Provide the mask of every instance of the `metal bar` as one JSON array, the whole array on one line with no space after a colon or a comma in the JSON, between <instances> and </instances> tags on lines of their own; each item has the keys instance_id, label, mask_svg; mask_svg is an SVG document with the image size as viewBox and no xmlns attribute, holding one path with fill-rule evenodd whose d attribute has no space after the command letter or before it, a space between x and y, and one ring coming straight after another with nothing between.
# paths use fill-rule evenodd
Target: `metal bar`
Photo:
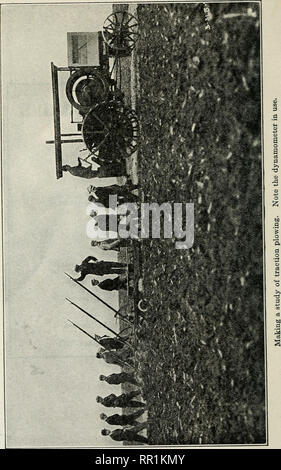
<instances>
[{"instance_id":1,"label":"metal bar","mask_svg":"<svg viewBox=\"0 0 281 470\"><path fill-rule=\"evenodd\" d=\"M110 72L110 77L112 77L114 71L117 61L117 57L114 58L114 59L112 68Z\"/></svg>"},{"instance_id":2,"label":"metal bar","mask_svg":"<svg viewBox=\"0 0 281 470\"><path fill-rule=\"evenodd\" d=\"M100 344L95 338L83 329L73 322L72 321L68 319L69 322L78 329L95 341L99 344ZM125 365L130 367L134 369L136 368L131 364L128 363L122 359L118 357L119 356L112 351L111 352L112 356L118 359L118 361L119 361Z\"/></svg>"},{"instance_id":3,"label":"metal bar","mask_svg":"<svg viewBox=\"0 0 281 470\"><path fill-rule=\"evenodd\" d=\"M62 134L60 135L62 136L81 136L81 133L64 133Z\"/></svg>"},{"instance_id":4,"label":"metal bar","mask_svg":"<svg viewBox=\"0 0 281 470\"><path fill-rule=\"evenodd\" d=\"M60 140L60 144L71 143L80 143L85 141L82 139L69 139L67 140ZM53 140L49 140L51 141L46 141L46 144L53 144L55 143L56 145L56 139L55 141Z\"/></svg>"},{"instance_id":5,"label":"metal bar","mask_svg":"<svg viewBox=\"0 0 281 470\"><path fill-rule=\"evenodd\" d=\"M103 300L93 292L86 287L67 273L65 273L72 281L76 283L93 296L110 309L117 315L124 320L124 322L132 325L133 323L128 320L122 315L114 308L109 304Z\"/></svg>"},{"instance_id":6,"label":"metal bar","mask_svg":"<svg viewBox=\"0 0 281 470\"><path fill-rule=\"evenodd\" d=\"M99 66L94 65L90 65L86 64L87 65L73 65L66 67L58 67L56 66L57 71L74 72L72 71L88 68L95 69L99 69Z\"/></svg>"},{"instance_id":7,"label":"metal bar","mask_svg":"<svg viewBox=\"0 0 281 470\"><path fill-rule=\"evenodd\" d=\"M102 34L103 33L99 32L98 37L98 45L99 61L99 65L103 66L103 61L104 63L103 56L103 39Z\"/></svg>"},{"instance_id":8,"label":"metal bar","mask_svg":"<svg viewBox=\"0 0 281 470\"><path fill-rule=\"evenodd\" d=\"M77 308L83 312L88 316L93 319L98 323L103 326L109 331L118 337L119 337L119 334L109 327L92 315L90 314L85 310L70 300L70 299L67 298L65 299Z\"/></svg>"},{"instance_id":9,"label":"metal bar","mask_svg":"<svg viewBox=\"0 0 281 470\"><path fill-rule=\"evenodd\" d=\"M107 46L105 42L104 41L103 36L101 31L99 31L98 35L98 39L99 59L99 67L97 68L100 68L109 72L109 57L106 51L107 51Z\"/></svg>"},{"instance_id":10,"label":"metal bar","mask_svg":"<svg viewBox=\"0 0 281 470\"><path fill-rule=\"evenodd\" d=\"M122 343L127 345L128 346L133 349L133 346L129 343L124 340L119 333L116 332L112 329L96 318L96 317L89 313L85 310L67 298L66 299L66 300L75 306L92 319L93 319L97 322L103 326L116 336Z\"/></svg>"},{"instance_id":11,"label":"metal bar","mask_svg":"<svg viewBox=\"0 0 281 470\"><path fill-rule=\"evenodd\" d=\"M62 144L67 143L80 143L85 141L82 139L69 139L67 140L62 140L61 142Z\"/></svg>"},{"instance_id":12,"label":"metal bar","mask_svg":"<svg viewBox=\"0 0 281 470\"><path fill-rule=\"evenodd\" d=\"M58 69L52 61L51 66L52 83L53 99L54 126L54 138L55 148L56 168L56 172L57 180L63 176L62 167L62 160L61 137L60 113L59 95L58 82Z\"/></svg>"},{"instance_id":13,"label":"metal bar","mask_svg":"<svg viewBox=\"0 0 281 470\"><path fill-rule=\"evenodd\" d=\"M78 327L80 329L86 333L89 336L96 342L104 349L108 351L112 351L112 349L109 349L103 346L102 346L101 342L94 337L92 336L84 330L83 329ZM121 335L118 339L119 341L125 345L129 346L132 350L134 350L133 346L129 343L122 339L121 341ZM69 321L75 325L70 319Z\"/></svg>"},{"instance_id":14,"label":"metal bar","mask_svg":"<svg viewBox=\"0 0 281 470\"><path fill-rule=\"evenodd\" d=\"M73 117L74 119L73 112L73 108L72 104L70 108L71 109L70 120L72 124L73 122Z\"/></svg>"},{"instance_id":15,"label":"metal bar","mask_svg":"<svg viewBox=\"0 0 281 470\"><path fill-rule=\"evenodd\" d=\"M92 339L98 344L99 344L100 347L101 345L98 340L91 335L83 329L70 320L68 319L69 322L77 328L83 332Z\"/></svg>"},{"instance_id":16,"label":"metal bar","mask_svg":"<svg viewBox=\"0 0 281 470\"><path fill-rule=\"evenodd\" d=\"M70 71L71 69L71 67L56 67L57 71Z\"/></svg>"},{"instance_id":17,"label":"metal bar","mask_svg":"<svg viewBox=\"0 0 281 470\"><path fill-rule=\"evenodd\" d=\"M73 109L73 105L71 103L70 109L71 109L70 113L71 123L73 123L74 115ZM71 69L70 72L69 76L71 77L72 73Z\"/></svg>"}]
</instances>

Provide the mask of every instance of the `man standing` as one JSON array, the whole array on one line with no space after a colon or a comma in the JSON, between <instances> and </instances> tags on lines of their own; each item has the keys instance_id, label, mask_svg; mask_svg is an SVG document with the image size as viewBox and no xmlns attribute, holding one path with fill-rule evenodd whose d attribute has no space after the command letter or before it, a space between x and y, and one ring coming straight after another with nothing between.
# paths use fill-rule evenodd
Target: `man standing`
<instances>
[{"instance_id":1,"label":"man standing","mask_svg":"<svg viewBox=\"0 0 281 470\"><path fill-rule=\"evenodd\" d=\"M127 247L130 241L130 239L125 239L121 238L123 239L109 239L102 241L91 240L91 246L99 248L106 251L110 250L119 251L120 246L121 247Z\"/></svg>"},{"instance_id":2,"label":"man standing","mask_svg":"<svg viewBox=\"0 0 281 470\"><path fill-rule=\"evenodd\" d=\"M102 166L100 169L101 177L104 176L116 177L125 175L127 174L125 158L117 153L115 148L107 142L107 145L99 147L99 155L92 155L92 161Z\"/></svg>"},{"instance_id":3,"label":"man standing","mask_svg":"<svg viewBox=\"0 0 281 470\"><path fill-rule=\"evenodd\" d=\"M105 351L103 352L97 352L96 355L97 358L104 359L107 364L119 365L121 367L125 366L124 365L124 361L115 354L110 351Z\"/></svg>"},{"instance_id":4,"label":"man standing","mask_svg":"<svg viewBox=\"0 0 281 470\"><path fill-rule=\"evenodd\" d=\"M113 279L106 279L103 281L99 281L95 279L91 281L92 285L100 288L103 290L110 291L123 289L126 290L128 286L127 285L127 279L125 278L120 278L120 276L117 277Z\"/></svg>"},{"instance_id":5,"label":"man standing","mask_svg":"<svg viewBox=\"0 0 281 470\"><path fill-rule=\"evenodd\" d=\"M124 383L129 383L134 385L138 385L138 383L133 374L125 372L120 372L122 373L113 373L107 376L101 375L99 376L99 380L107 382L109 384L114 384L118 385Z\"/></svg>"},{"instance_id":6,"label":"man standing","mask_svg":"<svg viewBox=\"0 0 281 470\"><path fill-rule=\"evenodd\" d=\"M111 354L116 358L120 358L123 362L129 361L132 355L132 348L126 345L124 345L124 347L120 350L112 352L106 350L102 348L100 348L99 353L103 357L107 356Z\"/></svg>"},{"instance_id":7,"label":"man standing","mask_svg":"<svg viewBox=\"0 0 281 470\"><path fill-rule=\"evenodd\" d=\"M109 208L109 195L116 195L121 203L130 202L136 202L140 199L136 195L131 192L139 187L136 185L130 184L129 186L125 185L121 186L114 184L114 185L103 187L96 187L91 185L88 190L91 194L89 197L89 201L98 203L98 202L102 203L105 207Z\"/></svg>"},{"instance_id":8,"label":"man standing","mask_svg":"<svg viewBox=\"0 0 281 470\"><path fill-rule=\"evenodd\" d=\"M68 172L74 176L76 176L88 179L95 178L100 176L98 170L93 170L92 168L92 164L87 163L90 166L83 166L82 164L82 160L79 156L78 159L78 165L74 166L66 165L62 166L62 170L66 172Z\"/></svg>"},{"instance_id":9,"label":"man standing","mask_svg":"<svg viewBox=\"0 0 281 470\"><path fill-rule=\"evenodd\" d=\"M109 435L113 440L118 441L133 441L137 442L148 443L148 439L147 438L143 436L138 434L138 433L147 427L147 423L139 423L138 425L133 428L129 429L118 429L111 431L107 429L103 429L100 433L104 436Z\"/></svg>"},{"instance_id":10,"label":"man standing","mask_svg":"<svg viewBox=\"0 0 281 470\"><path fill-rule=\"evenodd\" d=\"M133 413L126 415L122 415L116 414L109 416L103 413L100 414L100 418L110 425L120 425L124 426L128 425L133 426L140 424L136 421L144 412L143 408Z\"/></svg>"},{"instance_id":11,"label":"man standing","mask_svg":"<svg viewBox=\"0 0 281 470\"><path fill-rule=\"evenodd\" d=\"M110 226L110 218L113 214L102 213L95 209L92 209L89 214L92 219L93 219L95 227L106 234L110 233L111 231L111 234L115 233L117 239L117 223L115 226L115 219L114 217L113 223L113 227ZM118 222L118 217L117 220Z\"/></svg>"},{"instance_id":12,"label":"man standing","mask_svg":"<svg viewBox=\"0 0 281 470\"><path fill-rule=\"evenodd\" d=\"M96 401L104 406L109 407L132 408L146 407L145 403L135 400L132 399L137 396L141 393L138 389L137 391L133 391L128 393L124 393L118 396L114 394L111 394L103 398L99 396L97 396Z\"/></svg>"},{"instance_id":13,"label":"man standing","mask_svg":"<svg viewBox=\"0 0 281 470\"><path fill-rule=\"evenodd\" d=\"M89 256L82 261L81 265L75 265L75 271L81 273L80 277L75 280L80 281L84 280L87 275L91 274L95 275L102 276L106 274L118 274L122 273L127 266L125 263L112 262L108 261L98 261L94 256Z\"/></svg>"},{"instance_id":14,"label":"man standing","mask_svg":"<svg viewBox=\"0 0 281 470\"><path fill-rule=\"evenodd\" d=\"M104 359L106 363L111 364L123 366L127 363L128 365L133 366L133 364L130 358L132 354L131 348L125 347L127 348L124 348L120 351L116 351L114 352L105 350L101 348L97 353L95 357ZM124 355L123 353L124 350Z\"/></svg>"},{"instance_id":15,"label":"man standing","mask_svg":"<svg viewBox=\"0 0 281 470\"><path fill-rule=\"evenodd\" d=\"M123 342L117 337L111 338L113 337L105 336L101 337L101 336L95 334L94 336L96 340L97 340L104 349L109 350L119 350L123 348L124 346L124 342ZM126 336L128 337L124 337L124 341L125 341L130 337Z\"/></svg>"}]
</instances>

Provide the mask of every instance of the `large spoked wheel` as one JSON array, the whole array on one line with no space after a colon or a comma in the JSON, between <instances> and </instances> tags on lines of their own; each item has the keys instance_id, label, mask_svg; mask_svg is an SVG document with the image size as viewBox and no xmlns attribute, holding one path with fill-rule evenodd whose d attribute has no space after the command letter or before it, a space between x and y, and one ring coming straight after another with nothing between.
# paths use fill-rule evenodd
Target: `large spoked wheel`
<instances>
[{"instance_id":1,"label":"large spoked wheel","mask_svg":"<svg viewBox=\"0 0 281 470\"><path fill-rule=\"evenodd\" d=\"M75 72L68 79L66 86L66 94L68 99L72 106L82 112L86 113L90 108L107 99L110 89L108 82L99 74L95 71L82 69Z\"/></svg>"},{"instance_id":2,"label":"large spoked wheel","mask_svg":"<svg viewBox=\"0 0 281 470\"><path fill-rule=\"evenodd\" d=\"M136 149L138 142L138 136L139 128L137 116L134 111L127 107L122 102L112 101L102 103L91 109L84 118L82 129L82 133L84 141L89 151L94 155L98 155L101 157L114 157L114 155L129 157Z\"/></svg>"},{"instance_id":3,"label":"large spoked wheel","mask_svg":"<svg viewBox=\"0 0 281 470\"><path fill-rule=\"evenodd\" d=\"M103 36L104 40L107 44L116 54L121 53L129 53L134 49L138 36L138 21L135 16L129 13L124 11L125 12L115 12L108 16L104 23L103 28Z\"/></svg>"}]
</instances>

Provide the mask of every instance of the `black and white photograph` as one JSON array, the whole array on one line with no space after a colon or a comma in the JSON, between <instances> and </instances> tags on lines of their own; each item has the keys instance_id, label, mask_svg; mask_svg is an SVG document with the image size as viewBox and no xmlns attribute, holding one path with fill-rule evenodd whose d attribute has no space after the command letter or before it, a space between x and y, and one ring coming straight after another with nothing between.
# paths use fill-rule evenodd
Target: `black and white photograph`
<instances>
[{"instance_id":1,"label":"black and white photograph","mask_svg":"<svg viewBox=\"0 0 281 470\"><path fill-rule=\"evenodd\" d=\"M86 448L170 446L264 446L268 445L265 277L264 201L262 13L261 2L231 2L29 3L1 4L3 287L5 448Z\"/></svg>"}]
</instances>

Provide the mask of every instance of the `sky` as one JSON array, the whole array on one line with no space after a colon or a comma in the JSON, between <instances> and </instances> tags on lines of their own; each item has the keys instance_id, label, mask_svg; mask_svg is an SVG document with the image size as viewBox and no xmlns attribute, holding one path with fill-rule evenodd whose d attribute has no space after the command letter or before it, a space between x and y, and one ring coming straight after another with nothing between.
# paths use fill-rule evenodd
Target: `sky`
<instances>
[{"instance_id":1,"label":"sky","mask_svg":"<svg viewBox=\"0 0 281 470\"><path fill-rule=\"evenodd\" d=\"M58 181L55 176L54 147L44 142L53 139L53 121L50 62L61 67L67 65L66 35L68 31L88 32L101 30L103 22L112 9L112 5L2 5L2 46L3 134L4 216L5 312L6 380L7 447L83 447L119 445L99 434L103 424L98 415L106 410L96 402L96 394L120 393L119 386L110 386L99 382L98 375L119 371L118 366L110 366L95 357L98 347L95 343L73 327L67 320L71 319L89 332L105 334L103 329L65 301L66 296L80 305L112 327L118 329L111 312L65 276L64 272L75 274L73 268L89 255L104 256L100 250L92 248L86 235L87 213L87 186L98 182L75 178L68 174ZM63 154L65 164L77 156L78 148L70 145ZM96 288L95 292L110 303L117 306L117 297ZM69 108L61 97L62 123L69 118ZM90 288L90 278L83 282Z\"/></svg>"}]
</instances>

